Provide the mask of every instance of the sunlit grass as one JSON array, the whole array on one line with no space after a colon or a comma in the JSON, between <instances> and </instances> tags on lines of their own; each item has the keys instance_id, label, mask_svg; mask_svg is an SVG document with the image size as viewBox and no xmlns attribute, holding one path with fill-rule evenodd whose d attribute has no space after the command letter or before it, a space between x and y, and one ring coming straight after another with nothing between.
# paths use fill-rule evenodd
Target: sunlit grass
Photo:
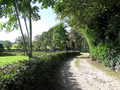
<instances>
[{"instance_id":1,"label":"sunlit grass","mask_svg":"<svg viewBox=\"0 0 120 90\"><path fill-rule=\"evenodd\" d=\"M8 63L10 64L14 62L17 62L21 60L28 60L28 57L26 56L1 56L0 59L0 66Z\"/></svg>"},{"instance_id":2,"label":"sunlit grass","mask_svg":"<svg viewBox=\"0 0 120 90\"><path fill-rule=\"evenodd\" d=\"M28 56L24 56L24 52L4 52L2 57L1 55L0 58L0 66L8 63L10 64L14 62L17 62L21 60L28 60Z\"/></svg>"},{"instance_id":3,"label":"sunlit grass","mask_svg":"<svg viewBox=\"0 0 120 90\"><path fill-rule=\"evenodd\" d=\"M76 67L80 68L79 67L79 62L80 58L78 59L76 59L75 62Z\"/></svg>"},{"instance_id":4,"label":"sunlit grass","mask_svg":"<svg viewBox=\"0 0 120 90\"><path fill-rule=\"evenodd\" d=\"M1 55L0 58L0 66L8 63L10 64L14 62L17 62L21 60L28 60L29 59L27 55L25 56L24 57L24 52L21 52L18 51L14 52L4 52L2 57ZM33 52L33 57L44 55L45 55L49 52Z\"/></svg>"},{"instance_id":5,"label":"sunlit grass","mask_svg":"<svg viewBox=\"0 0 120 90\"><path fill-rule=\"evenodd\" d=\"M19 45L17 44L13 44L11 48L12 49L17 49L15 48Z\"/></svg>"},{"instance_id":6,"label":"sunlit grass","mask_svg":"<svg viewBox=\"0 0 120 90\"><path fill-rule=\"evenodd\" d=\"M1 55L0 58L0 66L8 63L10 64L14 62L17 62L21 60L28 60L29 59L28 56L24 56L24 52L20 52L18 51L16 52L4 52L2 57ZM33 52L33 57L36 56L46 55L46 52Z\"/></svg>"}]
</instances>

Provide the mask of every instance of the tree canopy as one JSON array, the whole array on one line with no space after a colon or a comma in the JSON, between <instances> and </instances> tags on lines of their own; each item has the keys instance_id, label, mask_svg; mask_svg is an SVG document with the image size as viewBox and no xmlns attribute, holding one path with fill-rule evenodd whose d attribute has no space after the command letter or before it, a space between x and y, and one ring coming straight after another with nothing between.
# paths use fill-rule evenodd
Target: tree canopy
<instances>
[{"instance_id":1,"label":"tree canopy","mask_svg":"<svg viewBox=\"0 0 120 90\"><path fill-rule=\"evenodd\" d=\"M10 41L6 40L4 43L5 48L9 50L12 46L12 43Z\"/></svg>"},{"instance_id":2,"label":"tree canopy","mask_svg":"<svg viewBox=\"0 0 120 90\"><path fill-rule=\"evenodd\" d=\"M4 23L0 24L0 27L1 29L6 28L6 32L7 31L9 32L15 30L13 29L18 29L19 26L22 35L24 48L25 51L29 57L30 59L32 56L32 19L36 21L40 19L40 15L38 14L39 10L39 7L35 6L36 5L32 6L30 5L33 4L34 4L38 1L36 0L21 0L23 1L19 0L1 0L0 2L0 6L1 6L0 10L4 11L2 12L1 13L1 19L4 15L7 19L8 17L8 21ZM20 20L22 18L23 18L25 23L26 28L29 40L28 46L29 44L29 49L27 50L24 36ZM26 19L30 20L29 21L29 29L28 31L28 26L26 22Z\"/></svg>"},{"instance_id":3,"label":"tree canopy","mask_svg":"<svg viewBox=\"0 0 120 90\"><path fill-rule=\"evenodd\" d=\"M120 49L119 44L120 36L119 32L120 26L119 28L120 16L120 1L118 0L106 0L108 1L102 0L57 0L56 4L54 5L54 9L57 14L58 18L67 22L69 26L70 26L77 29L83 33L88 43L90 49L91 55L92 60L97 60L97 61L102 63L106 66L111 67L114 69L115 69L120 65L119 58Z\"/></svg>"},{"instance_id":4,"label":"tree canopy","mask_svg":"<svg viewBox=\"0 0 120 90\"><path fill-rule=\"evenodd\" d=\"M65 28L66 28L65 24L61 22L62 23L60 23L53 27L54 32L53 33L53 46L57 48L60 48L61 50L65 50L66 45L67 41L67 32Z\"/></svg>"}]
</instances>

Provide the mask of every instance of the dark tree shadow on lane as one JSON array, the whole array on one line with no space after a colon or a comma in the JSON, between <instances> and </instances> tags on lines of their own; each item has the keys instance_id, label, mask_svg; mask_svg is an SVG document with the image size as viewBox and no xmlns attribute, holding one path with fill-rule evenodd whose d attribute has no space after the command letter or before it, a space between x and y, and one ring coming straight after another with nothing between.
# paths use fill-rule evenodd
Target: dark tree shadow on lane
<instances>
[{"instance_id":1,"label":"dark tree shadow on lane","mask_svg":"<svg viewBox=\"0 0 120 90\"><path fill-rule=\"evenodd\" d=\"M56 77L53 82L54 83L55 83L53 87L55 88L50 90L82 90L80 87L79 83L76 81L74 73L71 73L70 70L70 63L73 59L72 57L69 61L65 61L61 67L58 71L55 76Z\"/></svg>"}]
</instances>

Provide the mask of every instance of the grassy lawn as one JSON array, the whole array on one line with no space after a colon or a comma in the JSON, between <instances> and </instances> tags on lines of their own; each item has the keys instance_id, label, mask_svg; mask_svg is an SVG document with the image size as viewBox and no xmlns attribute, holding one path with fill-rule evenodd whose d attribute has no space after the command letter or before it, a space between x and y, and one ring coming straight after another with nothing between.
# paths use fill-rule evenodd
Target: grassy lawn
<instances>
[{"instance_id":1,"label":"grassy lawn","mask_svg":"<svg viewBox=\"0 0 120 90\"><path fill-rule=\"evenodd\" d=\"M18 44L13 44L11 48L12 49L16 49L16 46L18 46Z\"/></svg>"},{"instance_id":2,"label":"grassy lawn","mask_svg":"<svg viewBox=\"0 0 120 90\"><path fill-rule=\"evenodd\" d=\"M0 66L6 64L6 63L10 63L10 64L14 62L18 62L20 60L28 60L28 57L26 56L0 56Z\"/></svg>"},{"instance_id":3,"label":"grassy lawn","mask_svg":"<svg viewBox=\"0 0 120 90\"><path fill-rule=\"evenodd\" d=\"M28 56L24 56L24 52L21 52L18 51L14 52L4 52L2 57L1 55L0 58L0 66L5 64L10 63L10 64L14 62L18 62L20 60L28 60L29 59ZM46 55L48 52L47 53L45 52L33 52L33 57L36 56Z\"/></svg>"},{"instance_id":4,"label":"grassy lawn","mask_svg":"<svg viewBox=\"0 0 120 90\"><path fill-rule=\"evenodd\" d=\"M28 60L28 56L23 56L24 53L22 52L4 52L2 57L1 55L0 58L0 66L5 64L10 63L10 64L14 62L18 62L20 60Z\"/></svg>"}]
</instances>

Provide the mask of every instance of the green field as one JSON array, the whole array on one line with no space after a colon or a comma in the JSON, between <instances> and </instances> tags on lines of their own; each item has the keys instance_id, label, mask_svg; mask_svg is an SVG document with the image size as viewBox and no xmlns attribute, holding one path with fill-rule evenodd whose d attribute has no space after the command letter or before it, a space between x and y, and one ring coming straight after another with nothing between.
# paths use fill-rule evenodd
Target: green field
<instances>
[{"instance_id":1,"label":"green field","mask_svg":"<svg viewBox=\"0 0 120 90\"><path fill-rule=\"evenodd\" d=\"M14 62L17 62L21 60L28 60L29 59L28 56L24 56L24 52L18 52L20 51L16 52L4 52L2 57L1 55L0 58L0 66L5 64L10 63L10 64ZM33 56L38 56L45 55L47 53L45 52L33 52Z\"/></svg>"},{"instance_id":2,"label":"green field","mask_svg":"<svg viewBox=\"0 0 120 90\"><path fill-rule=\"evenodd\" d=\"M17 49L15 48L19 45L17 44L13 44L11 48L12 49Z\"/></svg>"},{"instance_id":3,"label":"green field","mask_svg":"<svg viewBox=\"0 0 120 90\"><path fill-rule=\"evenodd\" d=\"M0 58L0 66L5 64L10 63L10 64L14 62L18 62L20 60L28 60L28 56L24 56L24 53L22 52L4 52L2 57L1 55Z\"/></svg>"},{"instance_id":4,"label":"green field","mask_svg":"<svg viewBox=\"0 0 120 90\"><path fill-rule=\"evenodd\" d=\"M10 64L14 62L18 62L20 60L28 60L28 57L26 56L0 56L0 66L5 64L10 63Z\"/></svg>"}]
</instances>

